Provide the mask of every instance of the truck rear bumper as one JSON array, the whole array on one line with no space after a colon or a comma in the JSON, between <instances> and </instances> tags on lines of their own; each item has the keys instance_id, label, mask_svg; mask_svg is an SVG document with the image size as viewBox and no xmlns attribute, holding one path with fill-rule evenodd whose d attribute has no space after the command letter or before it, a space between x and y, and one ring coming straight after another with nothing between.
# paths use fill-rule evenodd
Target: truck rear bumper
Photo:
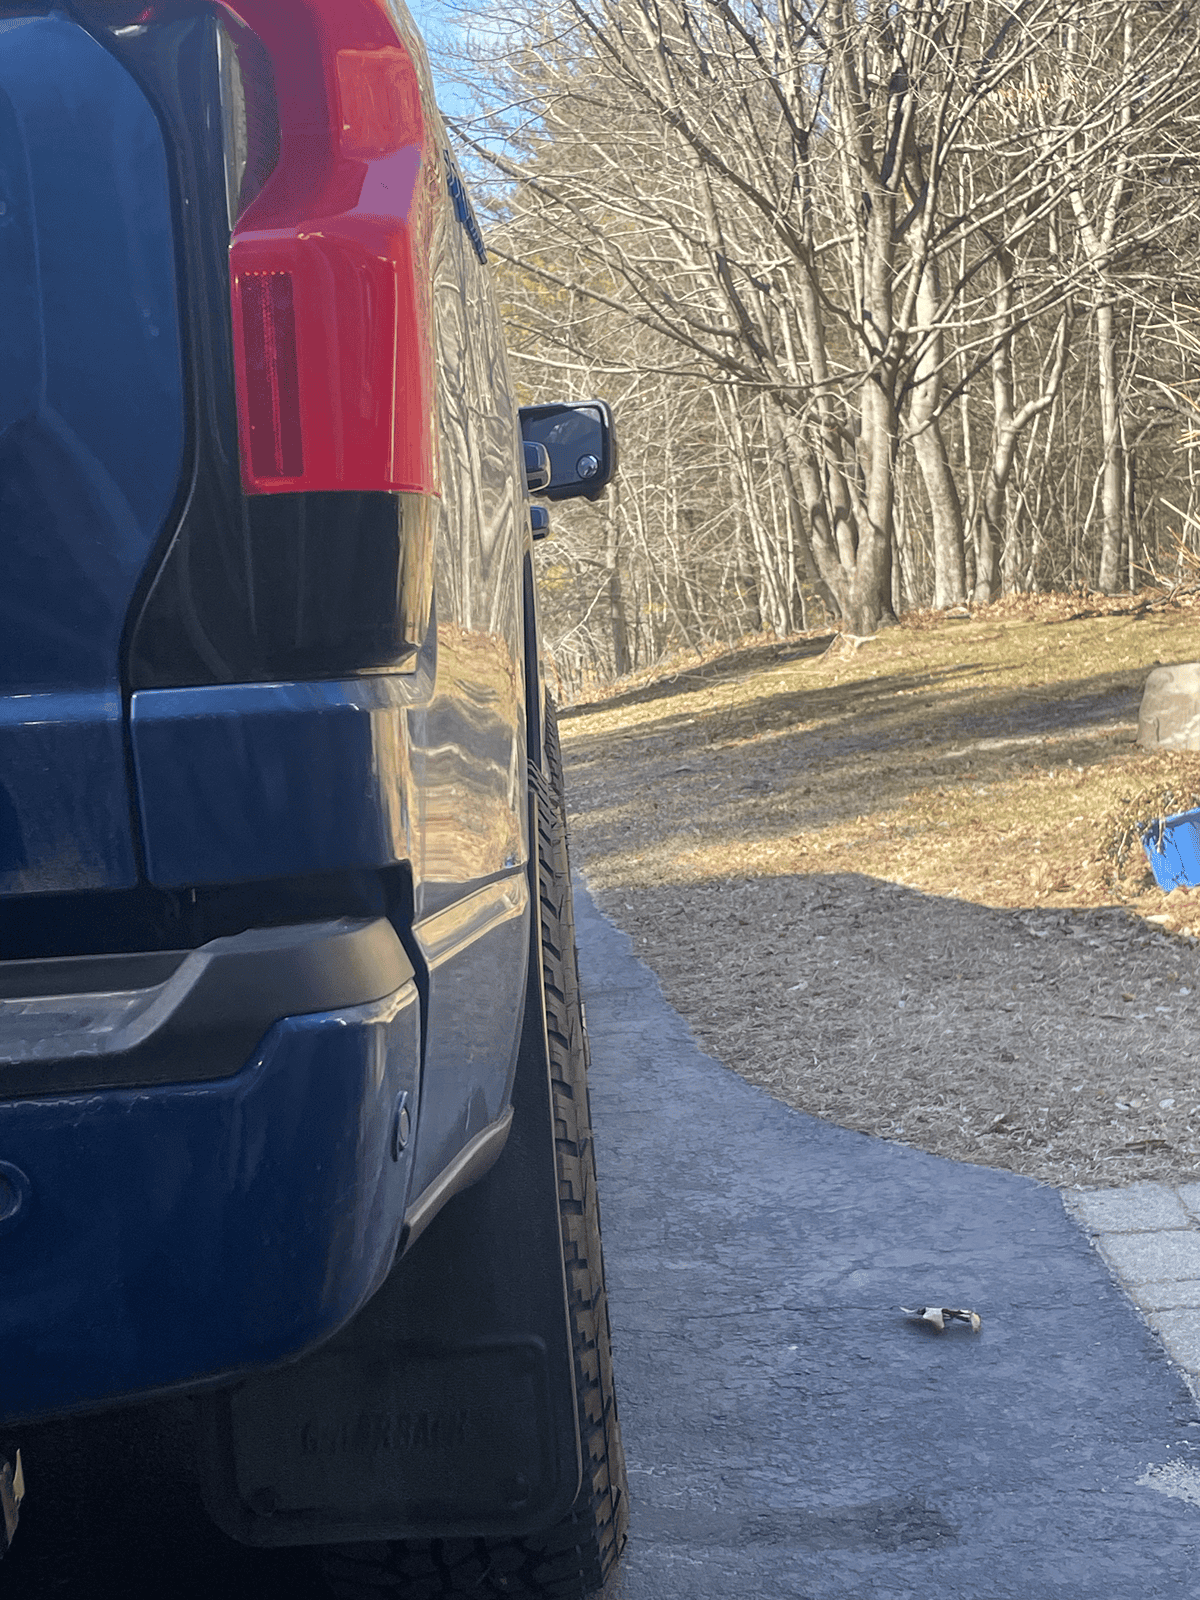
<instances>
[{"instance_id":1,"label":"truck rear bumper","mask_svg":"<svg viewBox=\"0 0 1200 1600\"><path fill-rule=\"evenodd\" d=\"M333 1008L326 987L322 1010L274 1020L235 1074L211 1081L156 1082L0 1099L0 1421L42 1416L270 1364L318 1344L346 1322L382 1281L393 1261L404 1217L414 1139L396 1137L400 1106L415 1120L420 1054L419 1001L409 966L397 944L390 966L398 985L381 998Z\"/></svg>"}]
</instances>

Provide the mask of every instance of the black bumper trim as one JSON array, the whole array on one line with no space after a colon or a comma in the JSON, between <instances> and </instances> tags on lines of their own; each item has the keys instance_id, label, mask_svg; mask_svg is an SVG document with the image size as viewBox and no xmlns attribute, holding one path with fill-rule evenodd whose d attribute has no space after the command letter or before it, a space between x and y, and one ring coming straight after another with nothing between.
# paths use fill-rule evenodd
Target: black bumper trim
<instances>
[{"instance_id":1,"label":"black bumper trim","mask_svg":"<svg viewBox=\"0 0 1200 1600\"><path fill-rule=\"evenodd\" d=\"M343 919L249 931L213 940L195 950L8 962L0 963L0 1100L93 1090L213 1080L233 1076L243 1067L268 1029L281 1018L363 1005L390 995L413 979L413 968L392 925L383 917L367 920Z\"/></svg>"}]
</instances>

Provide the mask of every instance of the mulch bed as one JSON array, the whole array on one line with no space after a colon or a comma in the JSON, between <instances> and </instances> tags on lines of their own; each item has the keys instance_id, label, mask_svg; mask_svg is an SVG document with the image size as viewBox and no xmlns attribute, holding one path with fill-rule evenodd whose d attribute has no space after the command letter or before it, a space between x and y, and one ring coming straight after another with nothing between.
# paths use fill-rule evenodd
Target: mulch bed
<instances>
[{"instance_id":1,"label":"mulch bed","mask_svg":"<svg viewBox=\"0 0 1200 1600\"><path fill-rule=\"evenodd\" d=\"M1175 1182L1200 1177L1200 1084L1196 1014L1200 953L1119 910L994 909L849 874L731 881L715 886L599 889L600 908L626 930L705 1050L787 1103L846 1127L914 1145L939 1155L1007 1169L1061 1186L1121 1184L1141 1178Z\"/></svg>"}]
</instances>

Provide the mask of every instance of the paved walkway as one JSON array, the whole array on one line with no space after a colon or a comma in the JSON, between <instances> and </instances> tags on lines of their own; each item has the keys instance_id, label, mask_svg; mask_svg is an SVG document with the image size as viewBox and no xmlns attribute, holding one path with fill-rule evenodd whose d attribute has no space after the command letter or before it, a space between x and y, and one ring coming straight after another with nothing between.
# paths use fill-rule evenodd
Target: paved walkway
<instances>
[{"instance_id":1,"label":"paved walkway","mask_svg":"<svg viewBox=\"0 0 1200 1600\"><path fill-rule=\"evenodd\" d=\"M935 1594L972 1600L1081 1600L1200 1596L1200 1414L1187 1386L1053 1189L1007 1173L959 1164L840 1129L787 1108L702 1054L622 935L578 894L581 960L593 1047L593 1100L618 1377L631 1483L632 1542L609 1600L835 1600L908 1600ZM1132 1208L1117 1212L1113 1196L1077 1194L1071 1199L1133 1284L1200 1284L1200 1235L1191 1231L1188 1195L1123 1193ZM937 1332L905 1320L898 1307L930 1302L979 1310L984 1328ZM1200 1299L1170 1302L1157 1290L1156 1318L1188 1312L1200 1327Z\"/></svg>"},{"instance_id":2,"label":"paved walkway","mask_svg":"<svg viewBox=\"0 0 1200 1600\"><path fill-rule=\"evenodd\" d=\"M1063 1197L1068 1210L1089 1234L1115 1276L1158 1334L1169 1354L1182 1367L1193 1393L1200 1399L1200 1182L1171 1187L1157 1183L1137 1183L1121 1189L1067 1191Z\"/></svg>"}]
</instances>

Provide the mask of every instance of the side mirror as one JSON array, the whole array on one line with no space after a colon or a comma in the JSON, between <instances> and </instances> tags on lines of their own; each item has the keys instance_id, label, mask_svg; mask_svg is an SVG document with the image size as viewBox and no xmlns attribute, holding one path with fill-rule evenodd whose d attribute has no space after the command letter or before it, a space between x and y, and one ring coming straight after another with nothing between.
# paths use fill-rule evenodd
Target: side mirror
<instances>
[{"instance_id":1,"label":"side mirror","mask_svg":"<svg viewBox=\"0 0 1200 1600\"><path fill-rule=\"evenodd\" d=\"M524 463L528 493L543 492L552 482L552 472L549 454L543 445L526 440L523 445Z\"/></svg>"},{"instance_id":2,"label":"side mirror","mask_svg":"<svg viewBox=\"0 0 1200 1600\"><path fill-rule=\"evenodd\" d=\"M521 432L527 448L532 443L542 446L549 455L551 474L549 486L539 491L552 501L581 497L596 500L614 476L617 464L617 451L611 409L603 400L575 404L561 403L522 407L520 411Z\"/></svg>"}]
</instances>

